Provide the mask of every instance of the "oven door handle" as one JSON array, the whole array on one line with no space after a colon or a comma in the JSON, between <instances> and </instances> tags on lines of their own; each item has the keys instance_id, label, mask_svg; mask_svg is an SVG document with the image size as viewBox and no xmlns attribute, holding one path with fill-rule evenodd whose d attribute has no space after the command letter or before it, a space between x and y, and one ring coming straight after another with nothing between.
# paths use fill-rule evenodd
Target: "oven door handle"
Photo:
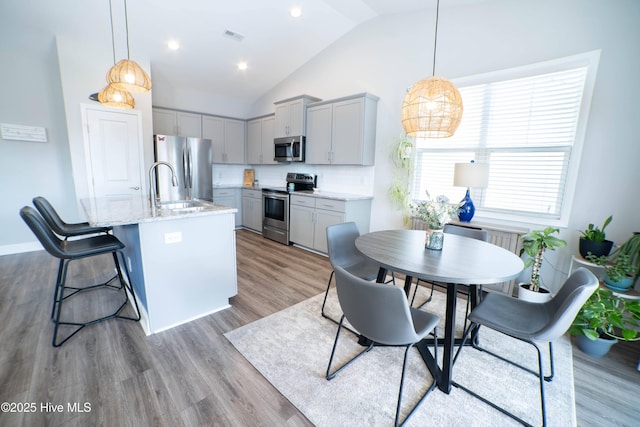
<instances>
[{"instance_id":1,"label":"oven door handle","mask_svg":"<svg viewBox=\"0 0 640 427\"><path fill-rule=\"evenodd\" d=\"M289 196L287 195L283 195L276 193L267 192L263 192L263 197L276 198L274 199L284 200L288 200L289 198Z\"/></svg>"}]
</instances>

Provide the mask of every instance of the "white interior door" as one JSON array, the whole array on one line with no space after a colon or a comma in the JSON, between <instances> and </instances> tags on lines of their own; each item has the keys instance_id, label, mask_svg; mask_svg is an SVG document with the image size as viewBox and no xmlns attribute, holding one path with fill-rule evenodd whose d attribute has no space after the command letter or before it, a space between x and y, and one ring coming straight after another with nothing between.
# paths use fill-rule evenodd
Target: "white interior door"
<instances>
[{"instance_id":1,"label":"white interior door","mask_svg":"<svg viewBox=\"0 0 640 427\"><path fill-rule=\"evenodd\" d=\"M98 197L139 194L144 191L142 187L144 181L143 176L142 128L141 115L139 111L117 111L83 106L83 115L85 134L85 151L87 159L87 170L90 181L90 190L92 197Z\"/></svg>"}]
</instances>

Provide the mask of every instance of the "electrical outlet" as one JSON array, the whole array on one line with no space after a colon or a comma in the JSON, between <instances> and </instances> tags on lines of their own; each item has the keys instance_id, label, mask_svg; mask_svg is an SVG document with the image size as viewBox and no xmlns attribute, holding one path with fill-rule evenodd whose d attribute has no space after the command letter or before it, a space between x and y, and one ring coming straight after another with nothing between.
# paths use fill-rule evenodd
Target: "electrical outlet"
<instances>
[{"instance_id":1,"label":"electrical outlet","mask_svg":"<svg viewBox=\"0 0 640 427\"><path fill-rule=\"evenodd\" d=\"M169 233L165 233L164 238L165 245L166 244L171 244L178 243L182 241L182 233L180 232L173 232Z\"/></svg>"}]
</instances>

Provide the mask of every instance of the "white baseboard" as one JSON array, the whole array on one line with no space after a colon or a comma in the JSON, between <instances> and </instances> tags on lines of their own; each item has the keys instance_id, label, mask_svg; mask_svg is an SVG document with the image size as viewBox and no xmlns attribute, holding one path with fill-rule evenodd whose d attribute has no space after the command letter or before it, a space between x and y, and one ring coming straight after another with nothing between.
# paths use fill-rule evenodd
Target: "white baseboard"
<instances>
[{"instance_id":1,"label":"white baseboard","mask_svg":"<svg viewBox=\"0 0 640 427\"><path fill-rule=\"evenodd\" d=\"M4 255L8 255L21 253L35 251L43 250L44 249L40 243L36 241L32 242L24 243L9 245L4 245L0 246L0 256Z\"/></svg>"}]
</instances>

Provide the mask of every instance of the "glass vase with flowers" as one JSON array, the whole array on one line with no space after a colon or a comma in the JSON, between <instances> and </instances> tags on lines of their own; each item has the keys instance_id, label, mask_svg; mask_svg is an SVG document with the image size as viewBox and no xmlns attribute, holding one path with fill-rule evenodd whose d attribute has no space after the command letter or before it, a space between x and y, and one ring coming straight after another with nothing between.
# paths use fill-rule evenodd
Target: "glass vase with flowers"
<instances>
[{"instance_id":1,"label":"glass vase with flowers","mask_svg":"<svg viewBox=\"0 0 640 427\"><path fill-rule=\"evenodd\" d=\"M425 222L427 226L425 238L425 248L437 250L441 250L443 246L444 238L443 232L444 226L452 217L456 217L460 208L460 203L451 203L446 196L440 195L433 199L427 194L427 200L416 201L412 206L413 216Z\"/></svg>"}]
</instances>

